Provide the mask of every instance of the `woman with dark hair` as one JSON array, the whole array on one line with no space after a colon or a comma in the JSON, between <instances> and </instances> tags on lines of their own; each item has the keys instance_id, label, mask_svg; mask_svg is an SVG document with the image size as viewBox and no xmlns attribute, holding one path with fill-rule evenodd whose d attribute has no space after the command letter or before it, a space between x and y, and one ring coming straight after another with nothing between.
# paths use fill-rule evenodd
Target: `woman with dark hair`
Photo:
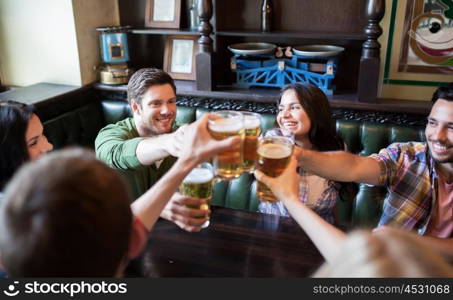
<instances>
[{"instance_id":1,"label":"woman with dark hair","mask_svg":"<svg viewBox=\"0 0 453 300\"><path fill-rule=\"evenodd\" d=\"M27 161L36 159L44 153L51 150L53 147L47 140L43 133L43 126L39 118L34 112L33 107L16 101L2 101L0 104L0 192L0 200L2 196L1 192L4 188L6 184L20 166Z\"/></svg>"},{"instance_id":2,"label":"woman with dark hair","mask_svg":"<svg viewBox=\"0 0 453 300\"><path fill-rule=\"evenodd\" d=\"M0 104L0 202L3 198L3 191L7 183L13 176L16 171L27 161L36 159L44 153L51 150L53 147L47 140L43 133L43 126L39 118L34 112L33 107L16 101L1 101ZM6 277L3 271L3 267L0 262L0 277Z\"/></svg>"},{"instance_id":3,"label":"woman with dark hair","mask_svg":"<svg viewBox=\"0 0 453 300\"><path fill-rule=\"evenodd\" d=\"M281 95L278 104L278 108L277 121L280 127L294 133L296 146L308 149L323 151L328 151L343 150L344 146L342 141L337 135L335 129L335 124L332 118L330 106L326 95L316 86L309 84L294 83L284 86L281 91ZM323 218L330 223L334 223L333 209L339 196L339 190L341 185L332 181L328 180L307 172L300 168L299 172L300 176L299 195L301 201L311 208ZM289 215L282 202L272 203L268 203L262 202L259 206L259 212L288 216Z\"/></svg>"}]
</instances>

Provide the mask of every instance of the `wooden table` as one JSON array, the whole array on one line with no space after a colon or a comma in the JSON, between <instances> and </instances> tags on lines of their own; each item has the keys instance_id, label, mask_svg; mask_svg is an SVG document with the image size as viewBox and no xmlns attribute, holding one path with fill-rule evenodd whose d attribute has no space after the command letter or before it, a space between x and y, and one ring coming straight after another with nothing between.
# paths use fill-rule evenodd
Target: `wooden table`
<instances>
[{"instance_id":1,"label":"wooden table","mask_svg":"<svg viewBox=\"0 0 453 300\"><path fill-rule=\"evenodd\" d=\"M130 264L125 275L129 277L143 276L148 277L308 277L322 264L323 259L306 234L292 218L276 216L212 206L211 225L197 233L189 233L184 231L171 222L164 220L159 220L150 234L150 240L142 256Z\"/></svg>"}]
</instances>

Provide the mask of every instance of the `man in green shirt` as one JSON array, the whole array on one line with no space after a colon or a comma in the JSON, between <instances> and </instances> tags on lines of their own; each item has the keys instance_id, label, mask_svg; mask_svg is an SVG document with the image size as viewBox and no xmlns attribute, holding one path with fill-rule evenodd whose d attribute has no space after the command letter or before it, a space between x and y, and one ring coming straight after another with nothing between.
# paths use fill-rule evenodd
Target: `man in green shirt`
<instances>
[{"instance_id":1,"label":"man in green shirt","mask_svg":"<svg viewBox=\"0 0 453 300\"><path fill-rule=\"evenodd\" d=\"M173 131L176 114L176 89L173 79L161 69L143 68L134 73L128 84L128 101L132 111L133 117L105 126L99 133L95 142L96 156L111 167L118 170L128 182L134 199L138 198L152 186L169 170L180 154L181 143L183 142L185 125ZM163 211L160 216L175 223L182 228L188 231L199 231L202 225L207 219L209 211L190 208L186 205L197 206L203 204L206 200L184 197L176 192Z\"/></svg>"}]
</instances>

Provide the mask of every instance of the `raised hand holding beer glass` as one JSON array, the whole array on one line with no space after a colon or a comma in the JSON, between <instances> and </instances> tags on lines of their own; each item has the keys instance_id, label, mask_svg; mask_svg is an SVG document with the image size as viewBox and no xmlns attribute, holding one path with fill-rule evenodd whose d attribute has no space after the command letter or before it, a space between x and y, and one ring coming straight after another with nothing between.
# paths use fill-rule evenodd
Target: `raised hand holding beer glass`
<instances>
[{"instance_id":1,"label":"raised hand holding beer glass","mask_svg":"<svg viewBox=\"0 0 453 300\"><path fill-rule=\"evenodd\" d=\"M211 114L208 121L208 129L212 137L217 140L222 140L232 136L240 136L243 141L244 137L244 117L240 112L230 111L218 111ZM213 161L215 173L217 177L224 180L228 180L239 177L242 173L243 161L243 155L242 150L243 144L242 142L236 147L234 147L214 156Z\"/></svg>"},{"instance_id":2,"label":"raised hand holding beer glass","mask_svg":"<svg viewBox=\"0 0 453 300\"><path fill-rule=\"evenodd\" d=\"M243 172L253 172L257 159L258 155L257 154L258 138L261 133L261 118L258 113L248 112L242 112L244 119L244 123L245 135L243 147Z\"/></svg>"},{"instance_id":3,"label":"raised hand holding beer glass","mask_svg":"<svg viewBox=\"0 0 453 300\"><path fill-rule=\"evenodd\" d=\"M202 163L193 169L184 179L182 183L179 188L179 192L183 195L189 197L207 200L204 204L196 206L191 205L187 205L187 207L192 208L208 211L210 208L210 202L211 202L214 174L212 165L208 163ZM200 227L205 228L209 226L209 219ZM203 216L198 218L204 218Z\"/></svg>"},{"instance_id":4,"label":"raised hand holding beer glass","mask_svg":"<svg viewBox=\"0 0 453 300\"><path fill-rule=\"evenodd\" d=\"M222 140L214 140L208 130L208 120L211 115L207 114L189 125L184 132L184 143L181 144L180 155L177 162L182 166L181 172L185 174L179 182L174 180L170 183L176 184L176 189L182 182L184 177L194 168L214 155L218 154L231 148L239 147L242 139L238 136L229 138ZM190 206L199 208L207 202L203 199L195 198L181 195L180 193L175 193L170 201L165 208L163 214L166 210L168 213L168 220L172 220L180 227L189 232L195 232L200 230L202 225L208 216L209 210L189 208ZM167 193L171 190L170 186L167 186ZM162 193L162 189L160 189L159 193Z\"/></svg>"},{"instance_id":5,"label":"raised hand holding beer glass","mask_svg":"<svg viewBox=\"0 0 453 300\"><path fill-rule=\"evenodd\" d=\"M277 177L282 174L285 169L288 165L294 148L294 134L278 128L267 130L265 133L259 140L257 153L258 153L257 169L269 177ZM277 202L278 200L269 188L265 184L258 180L257 185L257 195L260 200L266 202Z\"/></svg>"}]
</instances>

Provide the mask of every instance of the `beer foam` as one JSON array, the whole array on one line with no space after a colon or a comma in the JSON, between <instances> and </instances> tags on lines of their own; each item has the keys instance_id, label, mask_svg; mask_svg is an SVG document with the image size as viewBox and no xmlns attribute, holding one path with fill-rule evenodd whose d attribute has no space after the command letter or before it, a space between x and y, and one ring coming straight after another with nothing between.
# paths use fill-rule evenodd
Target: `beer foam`
<instances>
[{"instance_id":1,"label":"beer foam","mask_svg":"<svg viewBox=\"0 0 453 300\"><path fill-rule=\"evenodd\" d=\"M245 116L244 119L244 125L245 129L254 129L260 126L260 119L255 118L257 117Z\"/></svg>"},{"instance_id":2,"label":"beer foam","mask_svg":"<svg viewBox=\"0 0 453 300\"><path fill-rule=\"evenodd\" d=\"M240 131L243 127L243 124L237 119L233 119L223 118L221 119L217 119L213 122L209 124L209 128L211 131L218 132L236 132Z\"/></svg>"},{"instance_id":3,"label":"beer foam","mask_svg":"<svg viewBox=\"0 0 453 300\"><path fill-rule=\"evenodd\" d=\"M257 151L259 155L266 158L277 159L281 159L287 157L291 155L292 149L284 145L278 144L265 144L259 146L258 151Z\"/></svg>"},{"instance_id":4,"label":"beer foam","mask_svg":"<svg viewBox=\"0 0 453 300\"><path fill-rule=\"evenodd\" d=\"M212 180L214 176L212 172L208 169L204 168L195 168L184 178L183 183L195 184L199 184L208 182Z\"/></svg>"}]
</instances>

